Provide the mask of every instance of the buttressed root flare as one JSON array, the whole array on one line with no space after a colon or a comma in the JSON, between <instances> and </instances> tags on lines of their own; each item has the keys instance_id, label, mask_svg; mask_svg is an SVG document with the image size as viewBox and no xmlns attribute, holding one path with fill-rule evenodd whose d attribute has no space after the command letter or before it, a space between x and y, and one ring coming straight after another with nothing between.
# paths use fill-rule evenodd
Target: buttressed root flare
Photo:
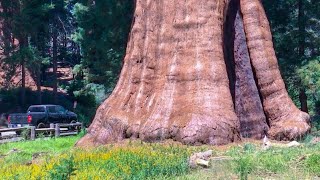
<instances>
[{"instance_id":1,"label":"buttressed root flare","mask_svg":"<svg viewBox=\"0 0 320 180\"><path fill-rule=\"evenodd\" d=\"M279 70L273 46L269 24L260 0L246 0L234 1L218 0L212 1L204 0L174 1L158 0L137 0L134 14L134 18L123 66L118 83L111 95L98 109L86 136L77 143L78 147L116 142L126 138L139 138L145 141L157 141L167 139L172 139L187 144L208 144L219 145L239 141L242 137L261 139L266 133L272 138L282 140L294 139L306 133L311 128L308 124L309 116L301 111L294 105L287 92Z\"/></svg>"}]
</instances>

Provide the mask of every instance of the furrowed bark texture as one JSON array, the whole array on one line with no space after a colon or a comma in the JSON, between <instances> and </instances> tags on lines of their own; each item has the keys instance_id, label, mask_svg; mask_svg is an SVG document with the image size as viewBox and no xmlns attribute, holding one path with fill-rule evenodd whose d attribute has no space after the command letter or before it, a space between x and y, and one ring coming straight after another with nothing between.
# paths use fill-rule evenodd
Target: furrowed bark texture
<instances>
[{"instance_id":1,"label":"furrowed bark texture","mask_svg":"<svg viewBox=\"0 0 320 180\"><path fill-rule=\"evenodd\" d=\"M230 12L229 1L225 0L210 1L206 0L171 1L161 0L137 0L133 24L122 71L117 85L110 97L98 108L95 118L89 129L88 134L77 143L78 146L88 146L116 142L126 138L139 138L146 141L154 141L168 139L173 139L188 144L209 144L220 145L240 140L240 135L256 138L261 138L268 129L264 110L269 121L274 125L278 122L287 122L284 113L291 114L296 108L283 88L284 97L279 97L287 103L291 102L289 109L276 112L273 107L281 108L282 102L271 107L266 101L273 98L265 90L266 85L261 81L268 79L275 81L281 80L280 72L264 79L259 79L263 73L269 73L264 71L260 73L259 64L269 60L265 53L261 56L253 56L255 49L252 44L258 42L249 38L252 32L248 33L252 28L248 18L260 23L268 20L263 15L261 19L253 17L251 13L243 13L245 30L243 30L242 21L239 15L235 18L239 6L234 7ZM235 29L226 34L226 30L229 26L225 23L235 23ZM243 10L248 10L252 1L242 1L241 5L248 6ZM299 128L305 122L292 119ZM257 30L266 30L258 24ZM231 55L228 46L232 47ZM228 33L232 39L228 41ZM229 81L233 75L235 80ZM276 62L275 56L271 60ZM252 72L251 63L255 72ZM234 90L234 98L231 97Z\"/></svg>"},{"instance_id":2,"label":"furrowed bark texture","mask_svg":"<svg viewBox=\"0 0 320 180\"><path fill-rule=\"evenodd\" d=\"M235 110L237 114L240 121L240 128L242 137L255 138L259 139L263 137L268 130L268 126L260 98L258 89L255 81L254 76L251 65L249 53L248 51L245 33L243 27L243 21L240 13L237 13L235 24L235 30L234 53L235 58L236 86L236 91Z\"/></svg>"},{"instance_id":3,"label":"furrowed bark texture","mask_svg":"<svg viewBox=\"0 0 320 180\"><path fill-rule=\"evenodd\" d=\"M250 56L257 81L259 90L262 96L263 106L270 125L269 136L275 139L284 139L289 140L305 134L310 128L308 123L309 119L309 115L299 110L294 104L288 95L282 78L279 69L273 45L269 23L260 0L241 0L241 11L243 15L244 27L246 35Z\"/></svg>"}]
</instances>

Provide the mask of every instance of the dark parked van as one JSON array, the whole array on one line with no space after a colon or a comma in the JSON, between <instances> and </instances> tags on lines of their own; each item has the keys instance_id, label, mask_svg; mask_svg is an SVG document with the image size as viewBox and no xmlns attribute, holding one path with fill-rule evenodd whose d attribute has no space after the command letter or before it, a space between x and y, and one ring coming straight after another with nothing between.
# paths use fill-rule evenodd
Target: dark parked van
<instances>
[{"instance_id":1,"label":"dark parked van","mask_svg":"<svg viewBox=\"0 0 320 180\"><path fill-rule=\"evenodd\" d=\"M77 122L77 115L73 112L67 110L61 106L59 105L34 105L29 107L26 114L24 113L19 113L9 114L8 119L8 126L11 127L19 127L28 125L31 126L36 126L37 128L41 128L48 127L50 123L70 123Z\"/></svg>"}]
</instances>

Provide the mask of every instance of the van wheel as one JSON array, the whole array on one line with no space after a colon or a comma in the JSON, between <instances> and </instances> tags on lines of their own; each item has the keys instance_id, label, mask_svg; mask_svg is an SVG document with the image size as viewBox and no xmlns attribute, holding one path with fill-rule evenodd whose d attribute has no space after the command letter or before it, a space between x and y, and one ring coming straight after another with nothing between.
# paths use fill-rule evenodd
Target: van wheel
<instances>
[{"instance_id":1,"label":"van wheel","mask_svg":"<svg viewBox=\"0 0 320 180\"><path fill-rule=\"evenodd\" d=\"M68 130L74 131L77 130L77 127L71 126L73 127L69 127ZM69 123L72 124L73 124L77 122L78 121L73 120Z\"/></svg>"},{"instance_id":2,"label":"van wheel","mask_svg":"<svg viewBox=\"0 0 320 180\"><path fill-rule=\"evenodd\" d=\"M40 123L37 125L37 129L44 128L45 128L45 124L41 122L42 123Z\"/></svg>"}]
</instances>

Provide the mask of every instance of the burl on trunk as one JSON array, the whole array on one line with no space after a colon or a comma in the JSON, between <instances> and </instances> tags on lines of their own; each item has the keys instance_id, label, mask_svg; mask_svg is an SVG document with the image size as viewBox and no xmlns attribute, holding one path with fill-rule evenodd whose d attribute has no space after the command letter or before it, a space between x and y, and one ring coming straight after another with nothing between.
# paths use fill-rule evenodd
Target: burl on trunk
<instances>
[{"instance_id":1,"label":"burl on trunk","mask_svg":"<svg viewBox=\"0 0 320 180\"><path fill-rule=\"evenodd\" d=\"M311 128L308 124L309 116L301 111L294 105L287 92L279 70L273 46L269 24L260 0L190 0L186 1L174 0L136 0L134 19L123 67L119 81L111 96L98 108L96 115L87 135L78 142L78 146L96 145L120 141L125 138L139 138L146 141L154 141L168 139L173 139L188 144L211 144L218 145L237 141L244 137L260 138L267 134L271 138L282 140L294 139L306 133Z\"/></svg>"}]
</instances>

